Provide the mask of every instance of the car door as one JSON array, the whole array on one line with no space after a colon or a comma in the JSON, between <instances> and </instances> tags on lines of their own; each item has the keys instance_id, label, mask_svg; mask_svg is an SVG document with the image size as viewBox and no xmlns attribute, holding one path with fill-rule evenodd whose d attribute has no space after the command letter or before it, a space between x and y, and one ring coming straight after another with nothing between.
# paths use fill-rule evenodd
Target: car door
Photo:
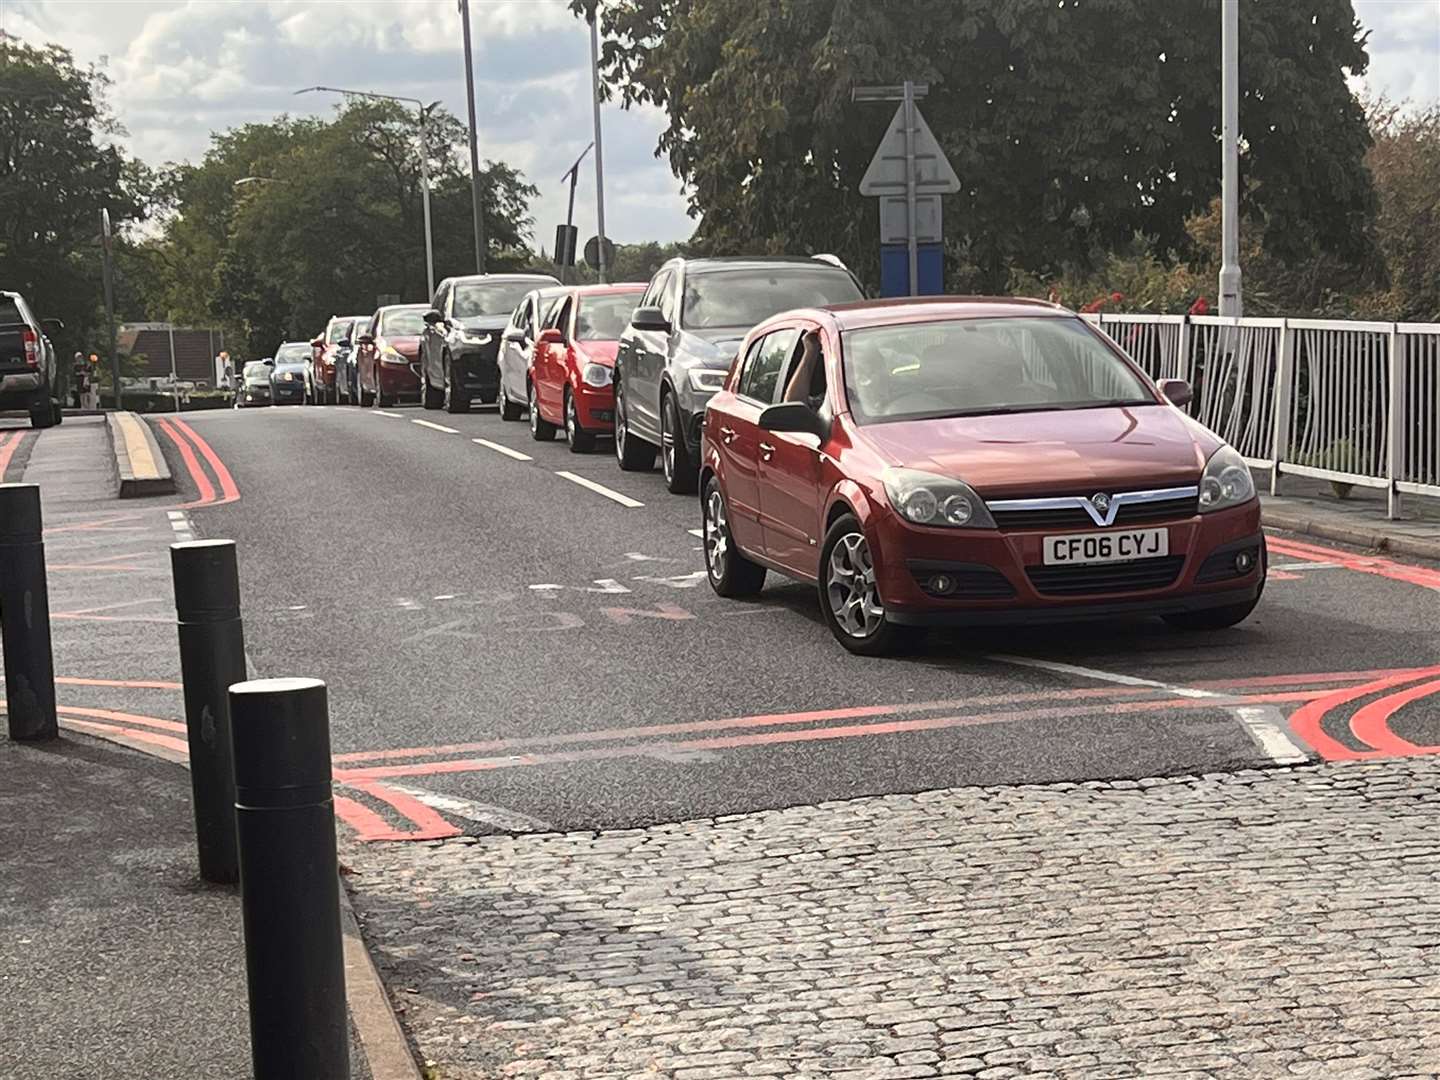
<instances>
[{"instance_id":1,"label":"car door","mask_svg":"<svg viewBox=\"0 0 1440 1080\"><path fill-rule=\"evenodd\" d=\"M759 415L771 400L780 369L793 351L797 333L793 328L780 328L757 339L746 352L734 392L717 408L713 398L705 420L708 434L722 460L731 531L736 542L743 550L762 556L765 552L765 539L761 523L761 496L759 486L759 443L766 434L758 426Z\"/></svg>"},{"instance_id":2,"label":"car door","mask_svg":"<svg viewBox=\"0 0 1440 1080\"><path fill-rule=\"evenodd\" d=\"M815 576L821 535L820 511L821 441L813 434L759 431L758 478L760 512L766 555L779 566L805 577ZM831 415L828 392L829 362L833 352L815 324L803 323L797 328L782 376L772 388L771 404L786 400L786 390L803 355L803 337L815 333L822 349L812 378L796 392L810 404L817 404L822 417Z\"/></svg>"},{"instance_id":3,"label":"car door","mask_svg":"<svg viewBox=\"0 0 1440 1080\"><path fill-rule=\"evenodd\" d=\"M533 367L535 374L537 398L541 405L541 416L554 423L563 423L563 376L565 343L553 344L543 344L536 340ZM572 294L557 300L543 325L545 329L554 329L565 335L574 306L574 299Z\"/></svg>"},{"instance_id":4,"label":"car door","mask_svg":"<svg viewBox=\"0 0 1440 1080\"><path fill-rule=\"evenodd\" d=\"M378 333L379 315L378 313L367 322L357 327L356 338L357 342L356 351L357 381L363 393L365 387L373 387L378 390L378 374L375 368L378 351L373 339ZM359 338L367 335L371 340L367 343L360 343Z\"/></svg>"},{"instance_id":5,"label":"car door","mask_svg":"<svg viewBox=\"0 0 1440 1080\"><path fill-rule=\"evenodd\" d=\"M536 299L536 293L529 293L518 306L502 335L500 358L500 378L503 397L517 403L523 399L525 370L527 365L525 338L529 336ZM521 340L513 340L517 334Z\"/></svg>"},{"instance_id":6,"label":"car door","mask_svg":"<svg viewBox=\"0 0 1440 1080\"><path fill-rule=\"evenodd\" d=\"M419 351L422 381L422 390L425 383L438 389L443 386L444 322L427 323L420 339ZM451 290L450 282L443 282L432 299L432 308L442 313L446 312Z\"/></svg>"},{"instance_id":7,"label":"car door","mask_svg":"<svg viewBox=\"0 0 1440 1080\"><path fill-rule=\"evenodd\" d=\"M624 388L627 424L638 430L641 437L657 445L660 441L659 404L660 380L675 331L673 324L670 333L634 330L633 353L626 361ZM658 273L641 305L673 309L673 288L675 273L672 269Z\"/></svg>"}]
</instances>

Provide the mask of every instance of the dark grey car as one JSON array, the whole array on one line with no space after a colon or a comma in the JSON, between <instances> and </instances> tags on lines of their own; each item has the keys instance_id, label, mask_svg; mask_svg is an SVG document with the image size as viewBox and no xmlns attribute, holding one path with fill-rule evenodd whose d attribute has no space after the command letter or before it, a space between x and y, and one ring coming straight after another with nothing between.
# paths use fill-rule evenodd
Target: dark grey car
<instances>
[{"instance_id":1,"label":"dark grey car","mask_svg":"<svg viewBox=\"0 0 1440 1080\"><path fill-rule=\"evenodd\" d=\"M864 293L854 275L834 260L799 257L673 259L657 270L621 338L614 370L616 455L622 470L651 469L659 450L667 489L673 493L694 492L698 473L701 424L706 403L723 384L740 342L754 325L784 310L862 300Z\"/></svg>"},{"instance_id":2,"label":"dark grey car","mask_svg":"<svg viewBox=\"0 0 1440 1080\"><path fill-rule=\"evenodd\" d=\"M467 412L474 398L487 405L496 402L499 392L498 359L501 335L522 297L531 290L560 283L552 276L534 274L489 274L444 279L437 288L431 310L425 316L426 328L420 342L419 357L422 405L429 410L443 407L449 412Z\"/></svg>"}]
</instances>

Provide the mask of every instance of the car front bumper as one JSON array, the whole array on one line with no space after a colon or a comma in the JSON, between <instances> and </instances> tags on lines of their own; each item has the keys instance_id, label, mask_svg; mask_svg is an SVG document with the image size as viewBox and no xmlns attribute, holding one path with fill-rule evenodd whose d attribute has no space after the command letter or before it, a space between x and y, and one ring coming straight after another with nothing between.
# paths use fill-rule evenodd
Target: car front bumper
<instances>
[{"instance_id":1,"label":"car front bumper","mask_svg":"<svg viewBox=\"0 0 1440 1080\"><path fill-rule=\"evenodd\" d=\"M271 395L273 402L277 404L299 403L303 402L304 394L303 382L297 380L275 384L272 390Z\"/></svg>"},{"instance_id":2,"label":"car front bumper","mask_svg":"<svg viewBox=\"0 0 1440 1080\"><path fill-rule=\"evenodd\" d=\"M472 392L498 392L500 381L498 361L499 351L499 331L490 335L491 341L484 345L459 344L454 353L464 388Z\"/></svg>"},{"instance_id":3,"label":"car front bumper","mask_svg":"<svg viewBox=\"0 0 1440 1080\"><path fill-rule=\"evenodd\" d=\"M1263 590L1267 557L1258 501L1234 509L1165 522L1149 522L1135 528L1166 528L1170 554L1158 559L1044 568L1043 538L1063 533L1127 531L1121 529L957 530L916 526L904 521L887 507L878 511L866 525L880 593L890 622L914 625L985 625L1179 613L1250 602ZM1235 568L1235 556L1246 551L1254 561L1244 573Z\"/></svg>"},{"instance_id":4,"label":"car front bumper","mask_svg":"<svg viewBox=\"0 0 1440 1080\"><path fill-rule=\"evenodd\" d=\"M612 386L595 387L581 381L573 387L572 393L575 404L577 421L585 431L604 433L613 432L614 424L614 395Z\"/></svg>"},{"instance_id":5,"label":"car front bumper","mask_svg":"<svg viewBox=\"0 0 1440 1080\"><path fill-rule=\"evenodd\" d=\"M251 388L242 388L237 394L236 402L239 407L256 406L267 406L272 403L273 395L268 389L262 390Z\"/></svg>"},{"instance_id":6,"label":"car front bumper","mask_svg":"<svg viewBox=\"0 0 1440 1080\"><path fill-rule=\"evenodd\" d=\"M380 386L387 397L415 395L419 393L420 385L417 365L413 363L395 363L383 362L377 367Z\"/></svg>"}]
</instances>

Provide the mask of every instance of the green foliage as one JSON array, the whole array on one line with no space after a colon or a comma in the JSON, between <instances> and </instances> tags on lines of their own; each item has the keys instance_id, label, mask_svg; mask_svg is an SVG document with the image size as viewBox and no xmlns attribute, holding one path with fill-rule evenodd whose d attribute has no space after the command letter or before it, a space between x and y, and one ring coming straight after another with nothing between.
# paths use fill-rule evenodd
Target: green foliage
<instances>
[{"instance_id":1,"label":"green foliage","mask_svg":"<svg viewBox=\"0 0 1440 1080\"><path fill-rule=\"evenodd\" d=\"M54 343L63 355L95 342L102 312L100 211L107 207L116 230L146 215L151 178L144 166L127 158L106 140L123 133L109 115L104 98L109 81L97 67L77 67L70 52L57 46L33 47L13 38L0 36L0 287L22 292L40 316L60 318L67 327Z\"/></svg>"},{"instance_id":2,"label":"green foliage","mask_svg":"<svg viewBox=\"0 0 1440 1080\"><path fill-rule=\"evenodd\" d=\"M1380 197L1376 228L1390 286L1374 298L1374 306L1398 321L1440 322L1440 104L1408 112L1383 100L1370 107L1370 121L1375 142L1366 159Z\"/></svg>"},{"instance_id":3,"label":"green foliage","mask_svg":"<svg viewBox=\"0 0 1440 1080\"><path fill-rule=\"evenodd\" d=\"M164 190L171 209L162 238L127 255L128 278L147 282L138 298L148 318L223 325L246 343L240 355L268 355L278 341L314 335L331 315L372 312L381 295L398 295L403 303L427 300L419 132L416 116L396 102L348 101L331 120L281 117L270 123L245 125L213 136L210 150L198 165L175 166L166 173ZM429 168L436 279L473 269L471 187L456 154L465 130L453 116L438 110L428 117L424 153ZM490 161L482 172L491 268L502 269L530 260L528 203L536 191L511 167Z\"/></svg>"},{"instance_id":4,"label":"green foliage","mask_svg":"<svg viewBox=\"0 0 1440 1080\"><path fill-rule=\"evenodd\" d=\"M608 0L600 9L606 79L626 103L654 103L670 118L658 147L686 186L701 223L694 242L699 251L835 251L874 282L877 275L877 207L856 188L894 107L851 103L852 87L911 78L931 83L923 110L961 178L965 190L945 202L951 289L1000 291L1014 268L1044 277L1095 266L1095 254L1122 248L1137 232L1151 239L1158 259L1188 250L1187 218L1203 211L1219 187L1219 25L1217 0L817 0ZM1347 88L1346 75L1364 72L1367 59L1350 0L1248 0L1241 12L1245 207L1275 258L1288 261L1316 250L1355 263L1370 256L1374 194L1362 160L1369 140L1362 110Z\"/></svg>"}]
</instances>

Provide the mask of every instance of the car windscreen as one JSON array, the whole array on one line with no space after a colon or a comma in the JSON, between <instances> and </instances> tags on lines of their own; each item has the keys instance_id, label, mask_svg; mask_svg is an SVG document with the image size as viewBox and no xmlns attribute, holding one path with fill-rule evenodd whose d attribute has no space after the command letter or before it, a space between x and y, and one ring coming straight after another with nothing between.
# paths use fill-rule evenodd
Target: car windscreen
<instances>
[{"instance_id":1,"label":"car windscreen","mask_svg":"<svg viewBox=\"0 0 1440 1080\"><path fill-rule=\"evenodd\" d=\"M380 334L392 337L419 336L423 334L425 327L423 316L426 309L388 311L382 314L380 326Z\"/></svg>"},{"instance_id":2,"label":"car windscreen","mask_svg":"<svg viewBox=\"0 0 1440 1080\"><path fill-rule=\"evenodd\" d=\"M456 318L467 318L489 316L508 316L527 292L534 288L534 281L513 281L509 282L463 282L455 284L452 313Z\"/></svg>"},{"instance_id":3,"label":"car windscreen","mask_svg":"<svg viewBox=\"0 0 1440 1080\"><path fill-rule=\"evenodd\" d=\"M344 340L347 336L350 325L352 320L344 319L334 321L330 324L326 338L327 343L338 343Z\"/></svg>"},{"instance_id":4,"label":"car windscreen","mask_svg":"<svg viewBox=\"0 0 1440 1080\"><path fill-rule=\"evenodd\" d=\"M581 297L575 323L575 338L581 341L618 341L629 322L641 293L636 292L627 294L587 296Z\"/></svg>"},{"instance_id":5,"label":"car windscreen","mask_svg":"<svg viewBox=\"0 0 1440 1080\"><path fill-rule=\"evenodd\" d=\"M276 353L275 358L276 364L294 364L303 363L311 356L311 348L308 344L300 343L284 344Z\"/></svg>"},{"instance_id":6,"label":"car windscreen","mask_svg":"<svg viewBox=\"0 0 1440 1080\"><path fill-rule=\"evenodd\" d=\"M863 299L862 294L849 274L833 269L799 267L792 269L741 269L688 274L686 279L680 325L692 329L723 328L748 328L780 312L795 308L820 306Z\"/></svg>"},{"instance_id":7,"label":"car windscreen","mask_svg":"<svg viewBox=\"0 0 1440 1080\"><path fill-rule=\"evenodd\" d=\"M244 381L251 383L269 383L271 375L271 370L269 366L261 362L253 362L246 365L243 372Z\"/></svg>"},{"instance_id":8,"label":"car windscreen","mask_svg":"<svg viewBox=\"0 0 1440 1080\"><path fill-rule=\"evenodd\" d=\"M1116 405L1154 405L1157 401L1144 379L1094 336L1077 318L1042 317L946 320L857 329L842 334L845 390L853 416L861 423L962 416L1094 408Z\"/></svg>"},{"instance_id":9,"label":"car windscreen","mask_svg":"<svg viewBox=\"0 0 1440 1080\"><path fill-rule=\"evenodd\" d=\"M13 325L23 323L24 319L19 310L18 306L13 299L7 296L0 296L0 325Z\"/></svg>"}]
</instances>

